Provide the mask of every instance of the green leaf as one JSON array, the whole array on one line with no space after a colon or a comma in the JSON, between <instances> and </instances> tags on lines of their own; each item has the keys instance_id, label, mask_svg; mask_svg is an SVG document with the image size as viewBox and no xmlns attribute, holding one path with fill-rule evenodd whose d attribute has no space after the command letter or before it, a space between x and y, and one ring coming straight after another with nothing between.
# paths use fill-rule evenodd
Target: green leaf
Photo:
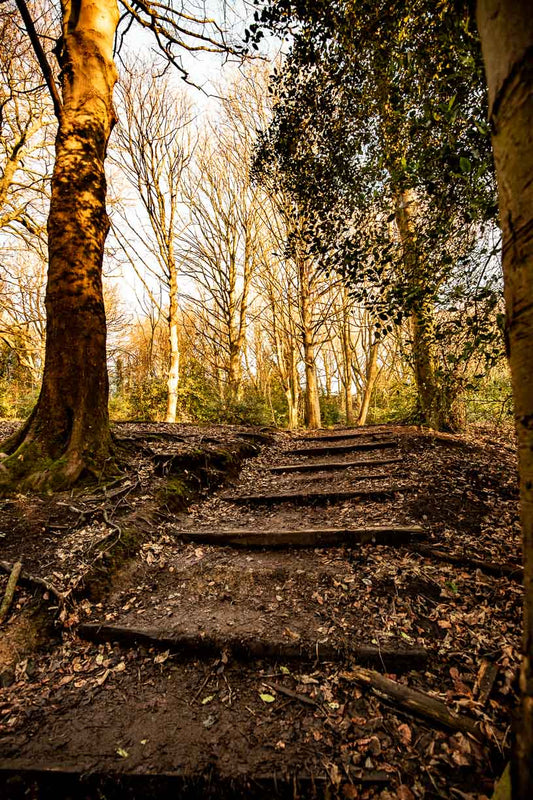
<instances>
[{"instance_id":1,"label":"green leaf","mask_svg":"<svg viewBox=\"0 0 533 800\"><path fill-rule=\"evenodd\" d=\"M260 693L260 698L266 703L274 703L276 698L272 695L267 693Z\"/></svg>"},{"instance_id":2,"label":"green leaf","mask_svg":"<svg viewBox=\"0 0 533 800\"><path fill-rule=\"evenodd\" d=\"M290 670L285 666L281 666L280 669L281 673L283 674L290 675Z\"/></svg>"},{"instance_id":3,"label":"green leaf","mask_svg":"<svg viewBox=\"0 0 533 800\"><path fill-rule=\"evenodd\" d=\"M203 706L209 703L214 699L214 695L210 695L212 696L207 696L203 698L201 702Z\"/></svg>"},{"instance_id":4,"label":"green leaf","mask_svg":"<svg viewBox=\"0 0 533 800\"><path fill-rule=\"evenodd\" d=\"M118 748L116 751L116 752L119 756L123 758L128 758L129 756L129 752L122 748Z\"/></svg>"}]
</instances>

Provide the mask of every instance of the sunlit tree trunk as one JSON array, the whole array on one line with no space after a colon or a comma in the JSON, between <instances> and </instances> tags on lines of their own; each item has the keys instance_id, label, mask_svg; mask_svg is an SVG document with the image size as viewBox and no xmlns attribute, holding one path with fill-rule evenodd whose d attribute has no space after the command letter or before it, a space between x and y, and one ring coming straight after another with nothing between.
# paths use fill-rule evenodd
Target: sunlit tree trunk
<instances>
[{"instance_id":1,"label":"sunlit tree trunk","mask_svg":"<svg viewBox=\"0 0 533 800\"><path fill-rule=\"evenodd\" d=\"M365 383L357 420L357 425L362 426L366 424L367 417L373 390L376 380L378 372L377 356L378 356L379 343L376 341L371 344L366 368Z\"/></svg>"},{"instance_id":2,"label":"sunlit tree trunk","mask_svg":"<svg viewBox=\"0 0 533 800\"><path fill-rule=\"evenodd\" d=\"M116 73L112 58L114 38L119 15L116 0L99 0L98 4L85 0L75 3L64 0L62 37L59 56L62 72L63 103L59 119L48 228L49 264L46 298L47 330L44 375L40 397L31 417L20 433L3 445L14 454L3 463L15 478L29 477L29 483L36 486L70 484L87 468L101 470L109 457L111 441L108 414L108 382L106 364L106 327L101 277L104 245L109 226L105 204L106 188L104 161L108 140L115 121L112 96Z\"/></svg>"},{"instance_id":3,"label":"sunlit tree trunk","mask_svg":"<svg viewBox=\"0 0 533 800\"><path fill-rule=\"evenodd\" d=\"M350 315L350 308L349 297L347 289L343 286L342 295L342 325L341 336L342 358L342 374L341 379L343 390L346 421L348 425L352 424L354 420L353 397L352 390L353 354L351 340Z\"/></svg>"},{"instance_id":4,"label":"sunlit tree trunk","mask_svg":"<svg viewBox=\"0 0 533 800\"><path fill-rule=\"evenodd\" d=\"M167 403L165 421L172 423L176 422L177 412L180 356L179 348L178 325L178 316L179 312L178 301L178 291L177 270L174 262L169 272L169 305L168 328L169 350L169 370L167 382Z\"/></svg>"},{"instance_id":5,"label":"sunlit tree trunk","mask_svg":"<svg viewBox=\"0 0 533 800\"><path fill-rule=\"evenodd\" d=\"M520 680L521 696L521 711L513 763L513 799L530 800L533 796L533 138L533 16L529 0L477 0L477 17L485 64L489 94L489 112L499 194L500 217L503 237L503 263L509 352L519 453L521 515L524 545L524 587L525 591L523 657Z\"/></svg>"}]
</instances>

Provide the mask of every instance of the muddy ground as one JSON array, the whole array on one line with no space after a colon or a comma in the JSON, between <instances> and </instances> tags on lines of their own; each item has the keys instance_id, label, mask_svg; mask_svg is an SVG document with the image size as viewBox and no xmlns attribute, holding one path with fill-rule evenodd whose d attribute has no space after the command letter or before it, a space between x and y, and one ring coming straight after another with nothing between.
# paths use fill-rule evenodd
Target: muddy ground
<instances>
[{"instance_id":1,"label":"muddy ground","mask_svg":"<svg viewBox=\"0 0 533 800\"><path fill-rule=\"evenodd\" d=\"M322 431L314 442L303 434L237 427L123 423L116 426L124 471L111 486L88 486L65 495L39 498L20 495L0 502L0 559L5 567L0 590L3 594L10 564L23 561L22 578L0 639L0 793L2 797L253 796L376 798L487 798L508 757L519 657L522 594L515 452L512 440L479 429L464 437L436 436L417 428L383 426L359 430L357 441L341 431ZM445 702L451 711L478 724L474 734L438 723L379 695L354 678L354 668L361 665ZM223 533L229 531L258 535L327 529L342 532L334 547L225 547ZM413 530L413 541L357 544L350 532L376 528ZM293 454L291 450L326 447L329 453ZM302 465L307 471L271 472L284 465Z\"/></svg>"}]
</instances>

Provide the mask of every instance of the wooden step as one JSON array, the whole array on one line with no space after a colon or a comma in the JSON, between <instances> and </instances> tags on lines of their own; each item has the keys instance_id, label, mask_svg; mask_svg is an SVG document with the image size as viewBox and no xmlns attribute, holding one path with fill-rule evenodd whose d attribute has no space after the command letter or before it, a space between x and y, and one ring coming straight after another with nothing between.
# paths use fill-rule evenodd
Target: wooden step
<instances>
[{"instance_id":1,"label":"wooden step","mask_svg":"<svg viewBox=\"0 0 533 800\"><path fill-rule=\"evenodd\" d=\"M286 531L268 530L253 532L246 530L220 530L193 532L179 531L174 533L187 542L246 548L268 548L273 549L293 547L306 548L336 546L340 545L349 547L363 544L402 545L427 538L427 533L419 526L386 526L349 529L339 528L291 530Z\"/></svg>"},{"instance_id":2,"label":"wooden step","mask_svg":"<svg viewBox=\"0 0 533 800\"><path fill-rule=\"evenodd\" d=\"M130 767L127 758L120 768L108 769L95 768L94 759L86 755L83 764L74 766L59 752L45 761L36 763L27 759L9 758L0 762L0 796L6 800L25 797L52 798L59 800L67 798L94 798L150 800L156 797L160 800L197 800L201 798L216 798L220 800L234 800L245 796L247 800L263 800L268 797L277 800L292 800L296 797L309 798L330 798L335 788L327 774L309 774L308 770L287 771L282 763L276 772L272 770L256 773L239 772L229 776L222 776L211 767L196 774L186 767L165 772L155 768L149 762L144 771L136 764ZM374 785L383 786L391 781L390 773L383 770L366 770L363 774L350 774L350 784L366 787Z\"/></svg>"},{"instance_id":3,"label":"wooden step","mask_svg":"<svg viewBox=\"0 0 533 800\"><path fill-rule=\"evenodd\" d=\"M85 639L97 642L117 642L128 645L141 644L165 650L170 649L186 657L211 657L227 651L236 659L245 661L259 659L322 661L343 661L348 657L360 664L373 665L383 669L383 665L391 671L409 670L424 666L428 657L427 649L419 647L393 647L385 645L379 646L354 643L347 652L326 641L295 641L287 642L274 638L261 638L248 635L218 635L214 633L200 632L193 634L173 629L140 628L113 624L85 623L78 626L78 634Z\"/></svg>"},{"instance_id":4,"label":"wooden step","mask_svg":"<svg viewBox=\"0 0 533 800\"><path fill-rule=\"evenodd\" d=\"M276 474L282 473L301 472L328 471L344 470L344 469L364 467L383 466L403 462L401 456L381 459L369 460L318 462L312 462L308 461L300 464L284 464L271 467L268 468L269 472Z\"/></svg>"},{"instance_id":5,"label":"wooden step","mask_svg":"<svg viewBox=\"0 0 533 800\"><path fill-rule=\"evenodd\" d=\"M286 450L284 454L289 455L315 456L333 454L331 455L355 451L367 451L381 449L395 448L398 444L396 440L381 440L370 442L350 442L342 445L334 444L312 447L302 447Z\"/></svg>"},{"instance_id":6,"label":"wooden step","mask_svg":"<svg viewBox=\"0 0 533 800\"><path fill-rule=\"evenodd\" d=\"M355 431L349 431L345 433L329 433L320 435L306 436L301 437L298 441L305 442L338 442L348 440L360 440L366 438L372 440L377 440L388 437L390 438L391 434L389 431L370 432L362 429Z\"/></svg>"},{"instance_id":7,"label":"wooden step","mask_svg":"<svg viewBox=\"0 0 533 800\"><path fill-rule=\"evenodd\" d=\"M323 481L327 482L332 480L333 476L329 474L324 474L321 472L318 474L301 473L296 473L288 476L289 480L301 482L306 484ZM387 473L365 473L352 476L349 477L349 482L373 480L387 480L391 476Z\"/></svg>"},{"instance_id":8,"label":"wooden step","mask_svg":"<svg viewBox=\"0 0 533 800\"><path fill-rule=\"evenodd\" d=\"M398 492L410 491L410 487L394 486L371 488L364 487L347 490L312 492L314 491L292 491L269 494L245 495L231 495L227 494L221 495L221 499L241 505L272 505L278 503L290 502L300 504L311 504L315 505L327 503L341 502L345 500L368 499L379 500L391 498Z\"/></svg>"}]
</instances>

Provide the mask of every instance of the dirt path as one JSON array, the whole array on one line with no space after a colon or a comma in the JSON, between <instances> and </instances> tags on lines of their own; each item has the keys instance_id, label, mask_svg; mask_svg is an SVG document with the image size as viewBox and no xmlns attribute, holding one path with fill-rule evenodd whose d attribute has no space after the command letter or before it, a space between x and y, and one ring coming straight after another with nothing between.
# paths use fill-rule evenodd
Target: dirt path
<instances>
[{"instance_id":1,"label":"dirt path","mask_svg":"<svg viewBox=\"0 0 533 800\"><path fill-rule=\"evenodd\" d=\"M411 800L420 797L482 798L488 795L506 757L518 659L521 594L513 453L501 444L429 435L417 429L384 427L350 432L320 432L315 438L274 433L257 456L248 460L236 481L179 513L169 514L143 543L137 557L123 566L104 602L81 601L72 620L72 631L47 659L47 674L39 668L39 679L18 681L5 690L4 734L0 739L0 786L13 797L33 780L43 796L144 797L332 796ZM370 690L356 670L360 665L445 703L453 721L438 721L383 695L383 686ZM164 480L181 479L185 463L169 447L169 439L156 437L157 469Z\"/></svg>"}]
</instances>

